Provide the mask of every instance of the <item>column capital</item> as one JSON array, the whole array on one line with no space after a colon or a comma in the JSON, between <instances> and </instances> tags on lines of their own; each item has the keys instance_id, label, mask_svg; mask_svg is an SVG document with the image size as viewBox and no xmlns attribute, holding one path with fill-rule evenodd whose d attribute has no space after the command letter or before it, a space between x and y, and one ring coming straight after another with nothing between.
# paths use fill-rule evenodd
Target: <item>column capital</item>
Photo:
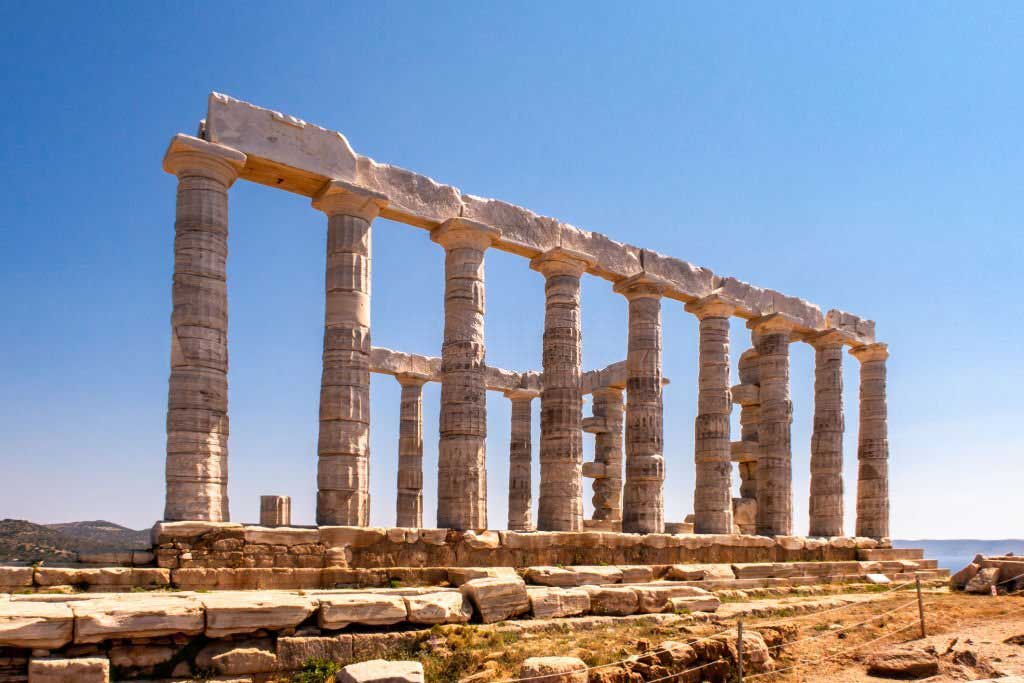
<instances>
[{"instance_id":1,"label":"column capital","mask_svg":"<svg viewBox=\"0 0 1024 683\"><path fill-rule=\"evenodd\" d=\"M340 180L327 181L313 198L311 203L313 208L322 211L328 215L350 215L371 223L379 214L381 209L388 204L388 198L383 194L373 190Z\"/></svg>"},{"instance_id":2,"label":"column capital","mask_svg":"<svg viewBox=\"0 0 1024 683\"><path fill-rule=\"evenodd\" d=\"M541 392L534 389L517 388L504 391L502 395L511 400L532 400L532 399L540 396Z\"/></svg>"},{"instance_id":3,"label":"column capital","mask_svg":"<svg viewBox=\"0 0 1024 683\"><path fill-rule=\"evenodd\" d=\"M621 397L625 390L625 386L609 385L601 386L594 389L590 392L593 396L600 396L598 395L613 397L617 396ZM663 379L662 383L663 387L667 382Z\"/></svg>"},{"instance_id":4,"label":"column capital","mask_svg":"<svg viewBox=\"0 0 1024 683\"><path fill-rule=\"evenodd\" d=\"M872 361L879 361L886 360L889 356L888 347L886 343L878 342L855 347L848 352L862 363Z\"/></svg>"},{"instance_id":5,"label":"column capital","mask_svg":"<svg viewBox=\"0 0 1024 683\"><path fill-rule=\"evenodd\" d=\"M227 146L209 142L192 136L177 134L171 139L163 160L163 170L179 177L190 175L210 177L230 187L237 178L247 159L245 154Z\"/></svg>"},{"instance_id":6,"label":"column capital","mask_svg":"<svg viewBox=\"0 0 1024 683\"><path fill-rule=\"evenodd\" d=\"M595 265L596 261L588 255L578 251L562 247L555 247L531 259L530 264L531 269L536 270L546 277L562 275L571 275L577 277L581 276L587 269Z\"/></svg>"},{"instance_id":7,"label":"column capital","mask_svg":"<svg viewBox=\"0 0 1024 683\"><path fill-rule=\"evenodd\" d=\"M836 347L840 347L847 344L852 345L854 342L854 336L848 332L835 328L829 328L824 330L809 333L803 336L803 341L817 349Z\"/></svg>"},{"instance_id":8,"label":"column capital","mask_svg":"<svg viewBox=\"0 0 1024 683\"><path fill-rule=\"evenodd\" d=\"M446 249L463 248L472 248L482 251L493 245L501 235L501 231L497 228L462 217L455 217L445 221L431 231L430 239Z\"/></svg>"},{"instance_id":9,"label":"column capital","mask_svg":"<svg viewBox=\"0 0 1024 683\"><path fill-rule=\"evenodd\" d=\"M629 300L644 298L660 298L669 288L669 282L662 278L643 271L620 281L616 282L613 287L613 291L623 295Z\"/></svg>"},{"instance_id":10,"label":"column capital","mask_svg":"<svg viewBox=\"0 0 1024 683\"><path fill-rule=\"evenodd\" d=\"M756 334L763 335L767 334L792 333L801 327L799 323L792 317L784 313L773 313L748 320L747 324L747 328L753 330Z\"/></svg>"},{"instance_id":11,"label":"column capital","mask_svg":"<svg viewBox=\"0 0 1024 683\"><path fill-rule=\"evenodd\" d=\"M421 386L431 380L431 378L423 375L412 373L396 373L394 376L395 378L401 386Z\"/></svg>"},{"instance_id":12,"label":"column capital","mask_svg":"<svg viewBox=\"0 0 1024 683\"><path fill-rule=\"evenodd\" d=\"M740 301L716 291L704 297L685 304L684 310L695 315L700 320L707 318L727 318L733 315L742 305Z\"/></svg>"}]
</instances>

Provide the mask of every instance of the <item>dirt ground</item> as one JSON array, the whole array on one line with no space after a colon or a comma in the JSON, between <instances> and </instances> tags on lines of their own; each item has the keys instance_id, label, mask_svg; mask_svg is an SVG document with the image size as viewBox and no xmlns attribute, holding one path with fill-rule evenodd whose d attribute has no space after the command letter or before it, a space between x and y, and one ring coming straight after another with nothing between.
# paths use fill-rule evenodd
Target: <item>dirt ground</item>
<instances>
[{"instance_id":1,"label":"dirt ground","mask_svg":"<svg viewBox=\"0 0 1024 683\"><path fill-rule=\"evenodd\" d=\"M782 624L796 627L796 633L782 649L772 651L776 673L745 677L757 683L794 683L798 681L829 681L835 683L884 680L866 674L871 655L896 646L930 649L940 658L940 674L924 680L936 682L974 680L1024 673L1024 595L999 597L953 594L945 590L925 592L924 604L927 638L920 639L917 601L914 592L856 596L856 604L820 613L798 614L790 607L801 600L757 601L775 610L773 617L743 617L745 630ZM444 652L422 653L428 680L483 683L517 678L520 662L531 656L574 656L593 666L619 661L669 640L686 641L735 627L737 614L743 603L723 605L721 617L714 622L680 625L629 622L582 631L557 630L517 634L468 628L460 635L450 634ZM1006 642L1019 635L1018 643Z\"/></svg>"}]
</instances>

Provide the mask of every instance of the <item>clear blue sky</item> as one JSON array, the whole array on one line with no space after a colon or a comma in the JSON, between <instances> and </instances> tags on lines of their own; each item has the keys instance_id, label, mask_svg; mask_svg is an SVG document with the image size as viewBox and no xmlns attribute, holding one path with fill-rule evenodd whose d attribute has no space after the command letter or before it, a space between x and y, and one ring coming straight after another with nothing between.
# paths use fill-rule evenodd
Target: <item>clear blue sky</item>
<instances>
[{"instance_id":1,"label":"clear blue sky","mask_svg":"<svg viewBox=\"0 0 1024 683\"><path fill-rule=\"evenodd\" d=\"M170 135L194 131L213 89L344 132L358 152L432 176L474 194L497 197L742 279L876 319L880 339L889 343L892 527L896 537L1022 537L1022 294L1024 5L1017 3L471 3L6 3L0 161L0 515L46 522L104 518L137 528L161 516L175 180L159 168ZM255 521L260 493L291 494L297 523L313 520L326 221L300 197L241 182L231 192L230 321L231 502L234 520ZM374 344L437 355L442 325L442 252L421 230L381 220L374 227ZM679 303L664 304L667 519L680 521L692 508L697 325ZM488 362L515 370L540 367L543 280L519 257L493 251L487 255ZM372 522L393 524L399 388L392 378L373 378ZM624 357L625 303L606 282L588 276L583 285L584 363L589 369ZM792 353L796 530L805 533L814 353L798 343ZM491 525L505 523L509 409L506 398L491 395L488 448ZM857 363L846 359L848 529L852 531L855 467ZM424 398L427 521L434 514L438 389L434 384ZM733 326L733 360L750 342L741 320Z\"/></svg>"}]
</instances>

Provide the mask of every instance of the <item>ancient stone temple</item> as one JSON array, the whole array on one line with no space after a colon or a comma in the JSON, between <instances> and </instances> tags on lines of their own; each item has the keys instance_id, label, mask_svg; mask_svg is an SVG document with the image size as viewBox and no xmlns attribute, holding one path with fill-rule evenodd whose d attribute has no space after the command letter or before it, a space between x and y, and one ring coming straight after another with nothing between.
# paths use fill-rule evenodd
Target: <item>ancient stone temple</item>
<instances>
[{"instance_id":1,"label":"ancient stone temple","mask_svg":"<svg viewBox=\"0 0 1024 683\"><path fill-rule=\"evenodd\" d=\"M165 521L228 522L229 407L228 402L228 195L238 178L310 197L312 208L325 214L327 240L322 379L320 389L316 520L321 527L369 527L370 373L392 374L401 386L400 439L393 447L400 454L394 494L399 528L423 527L423 439L438 439L437 526L445 530L487 530L487 469L498 464L509 471L509 531L665 533L665 470L684 461L664 454L663 373L662 319L690 313L699 321L699 373L693 466L696 479L692 525L672 523L670 533L787 537L793 535L793 495L810 495L810 536L842 537L844 526L842 355L844 348L861 362L856 531L861 536L882 540L889 534L887 413L885 384L887 347L876 339L874 322L754 285L493 199L487 199L357 154L343 135L283 114L214 93L197 135L175 135L164 158L164 169L178 178L167 433ZM379 216L427 231L443 260L444 333L432 357L373 347L371 315L373 223ZM487 254L492 248L517 255L545 281L542 368L499 369L488 365L484 324ZM583 277L603 278L628 308L628 341L619 364L590 370L581 365L580 284ZM793 492L791 427L795 410L813 411L810 492ZM486 454L487 416L486 391L501 391L512 403L511 446L508 454ZM805 343L816 350L814 405L794 405L790 393L790 346ZM427 381L441 383L439 434L424 434L422 388ZM290 500L267 496L260 510L265 527L290 524ZM728 334L738 319L751 331L750 348L731 351ZM594 519L584 519L585 479L592 480ZM540 439L531 442L532 400L539 399ZM584 454L583 431L596 434L594 454ZM733 406L738 406L741 432L731 433ZM532 458L540 462L540 482L531 481ZM738 352L738 378L730 377L730 363ZM592 415L583 415L585 395L592 395ZM537 517L533 516L533 490L539 491Z\"/></svg>"}]
</instances>

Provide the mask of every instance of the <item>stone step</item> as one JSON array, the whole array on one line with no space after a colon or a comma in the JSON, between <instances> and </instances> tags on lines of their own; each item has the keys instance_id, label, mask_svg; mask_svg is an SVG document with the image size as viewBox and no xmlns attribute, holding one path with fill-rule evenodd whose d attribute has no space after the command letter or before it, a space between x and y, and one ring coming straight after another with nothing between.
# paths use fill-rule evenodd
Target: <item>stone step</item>
<instances>
[{"instance_id":1,"label":"stone step","mask_svg":"<svg viewBox=\"0 0 1024 683\"><path fill-rule=\"evenodd\" d=\"M896 548L877 548L875 549L857 549L857 555L858 559L867 561L878 560L919 560L924 558L924 549Z\"/></svg>"}]
</instances>

